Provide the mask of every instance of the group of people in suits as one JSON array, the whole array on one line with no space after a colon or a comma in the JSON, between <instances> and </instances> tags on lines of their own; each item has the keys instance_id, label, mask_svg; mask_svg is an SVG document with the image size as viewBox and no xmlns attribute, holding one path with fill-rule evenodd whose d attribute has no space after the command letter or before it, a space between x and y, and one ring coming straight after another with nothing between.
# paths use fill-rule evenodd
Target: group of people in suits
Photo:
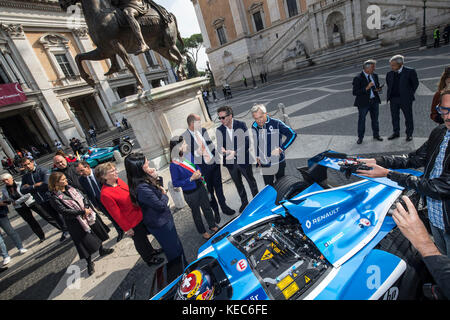
<instances>
[{"instance_id":1,"label":"group of people in suits","mask_svg":"<svg viewBox=\"0 0 450 320\"><path fill-rule=\"evenodd\" d=\"M217 226L221 220L219 209L226 215L234 215L235 211L227 205L222 184L221 163L227 169L236 188L241 201L239 213L243 212L249 202L242 177L246 179L253 197L258 194L258 187L253 171L253 164L261 168L265 185L272 185L284 176L286 164L285 151L296 139L297 133L282 121L269 117L265 105L255 105L251 111L254 121L250 132L245 122L233 118L233 109L229 106L222 106L216 111L221 124L216 130L217 147L211 140L206 129L201 124L201 116L191 113L187 118L188 129L181 135L173 137L170 142L170 151L171 157L170 170L173 186L182 188L185 200L191 209L196 229L205 239L209 239L212 233L217 232ZM210 230L205 229L202 219L202 211Z\"/></svg>"},{"instance_id":2,"label":"group of people in suits","mask_svg":"<svg viewBox=\"0 0 450 320\"><path fill-rule=\"evenodd\" d=\"M390 104L393 132L388 138L389 141L400 137L400 109L405 117L406 135L406 141L412 141L414 129L413 111L412 107L415 99L414 95L419 85L419 81L416 71L412 68L404 66L404 57L400 55L395 55L389 61L392 70L386 74L387 96L387 100ZM380 94L385 84L381 85L378 76L375 72L376 64L376 60L366 60L363 65L363 71L354 78L352 83L355 100L354 104L358 109L359 113L358 122L358 137L357 144L362 144L365 132L365 125L367 113L370 113L373 137L375 140L384 141L380 135L378 118L379 114L379 106L381 102Z\"/></svg>"}]
</instances>

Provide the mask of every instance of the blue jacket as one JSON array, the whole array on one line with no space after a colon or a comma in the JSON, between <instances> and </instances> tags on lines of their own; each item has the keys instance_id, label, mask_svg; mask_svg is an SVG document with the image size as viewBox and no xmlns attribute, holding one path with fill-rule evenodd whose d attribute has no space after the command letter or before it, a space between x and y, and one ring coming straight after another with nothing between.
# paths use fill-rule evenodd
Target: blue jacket
<instances>
[{"instance_id":1,"label":"blue jacket","mask_svg":"<svg viewBox=\"0 0 450 320\"><path fill-rule=\"evenodd\" d=\"M256 153L256 157L259 158L262 166L267 167L285 161L284 151L293 143L297 136L296 132L282 121L277 119L271 118L267 115L267 121L261 129L255 121L252 126L254 137ZM272 156L271 153L276 147L280 147L283 151L279 156ZM283 136L286 137L283 143ZM273 141L275 145L271 145Z\"/></svg>"},{"instance_id":2,"label":"blue jacket","mask_svg":"<svg viewBox=\"0 0 450 320\"><path fill-rule=\"evenodd\" d=\"M190 181L190 179L193 173L186 169L172 162L169 167L171 175L172 183L174 187L181 187L183 191L188 191L193 190L197 188L197 184L196 181ZM192 157L189 155L188 159L192 162ZM202 171L199 166L195 166L201 171Z\"/></svg>"},{"instance_id":3,"label":"blue jacket","mask_svg":"<svg viewBox=\"0 0 450 320\"><path fill-rule=\"evenodd\" d=\"M162 194L161 190L147 183L140 183L136 189L138 203L142 210L143 216L143 222L147 228L158 228L163 226L167 223L173 218L168 204L169 199L167 195Z\"/></svg>"},{"instance_id":4,"label":"blue jacket","mask_svg":"<svg viewBox=\"0 0 450 320\"><path fill-rule=\"evenodd\" d=\"M31 194L39 205L40 204L49 201L50 197L48 188L48 184L49 172L41 168L36 166L34 171L26 173L22 178L22 184L20 190L21 194L26 194L31 193ZM34 188L33 185L39 182L44 182L40 187ZM29 187L25 187L25 185L29 185Z\"/></svg>"}]
</instances>

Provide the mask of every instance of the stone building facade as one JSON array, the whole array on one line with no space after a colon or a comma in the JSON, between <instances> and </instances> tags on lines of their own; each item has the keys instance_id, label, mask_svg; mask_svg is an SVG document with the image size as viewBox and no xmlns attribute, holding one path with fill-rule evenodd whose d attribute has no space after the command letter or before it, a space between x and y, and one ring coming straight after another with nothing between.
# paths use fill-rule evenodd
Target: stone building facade
<instances>
[{"instance_id":1,"label":"stone building facade","mask_svg":"<svg viewBox=\"0 0 450 320\"><path fill-rule=\"evenodd\" d=\"M249 78L253 72L255 78L262 72L281 72L305 66L312 62L319 63L323 61L371 51L403 41L420 37L423 24L423 0L192 0L203 37L210 64L217 84L230 83L240 81L244 75ZM450 0L427 0L426 5L426 25L428 30L438 25L443 26L450 21ZM370 22L375 18L379 25L374 27Z\"/></svg>"},{"instance_id":2,"label":"stone building facade","mask_svg":"<svg viewBox=\"0 0 450 320\"><path fill-rule=\"evenodd\" d=\"M82 80L74 59L77 54L93 50L94 45L88 34L87 26L82 18L75 27L71 20L71 16L61 10L57 0L0 0L0 84L19 83L26 96L26 101L7 105L0 107L0 156L14 156L14 151L24 148L29 150L31 146L39 146L45 142L52 146L55 139L67 146L73 136L85 141L86 133L90 126L94 126L100 132L114 129L114 121L123 119L120 114L112 114L110 110L113 104L122 98L134 93L135 80L125 67L121 59L118 59L123 70L117 74L108 77L104 76L110 66L109 60L99 62L87 61L83 66L95 81L95 88L90 87ZM137 56L129 55L144 84L146 90L176 81L168 61L152 51Z\"/></svg>"}]
</instances>

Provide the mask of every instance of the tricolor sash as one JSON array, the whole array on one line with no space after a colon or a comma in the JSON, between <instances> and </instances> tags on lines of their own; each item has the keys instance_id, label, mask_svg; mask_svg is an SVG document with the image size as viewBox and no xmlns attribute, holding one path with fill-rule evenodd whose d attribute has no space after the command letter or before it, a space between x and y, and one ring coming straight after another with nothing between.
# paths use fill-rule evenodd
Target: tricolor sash
<instances>
[{"instance_id":1,"label":"tricolor sash","mask_svg":"<svg viewBox=\"0 0 450 320\"><path fill-rule=\"evenodd\" d=\"M189 171L189 172L194 173L197 171L197 168L195 164L186 159L183 159L182 163L176 160L172 160L172 162L184 168ZM206 182L203 176L201 176L200 179L205 186L206 184Z\"/></svg>"}]
</instances>

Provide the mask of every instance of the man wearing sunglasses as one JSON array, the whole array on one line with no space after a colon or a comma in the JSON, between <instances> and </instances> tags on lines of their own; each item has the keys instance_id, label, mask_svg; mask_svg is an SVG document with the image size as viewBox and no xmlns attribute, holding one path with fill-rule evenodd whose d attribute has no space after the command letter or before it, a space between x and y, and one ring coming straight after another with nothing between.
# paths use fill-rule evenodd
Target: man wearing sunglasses
<instances>
[{"instance_id":1,"label":"man wearing sunglasses","mask_svg":"<svg viewBox=\"0 0 450 320\"><path fill-rule=\"evenodd\" d=\"M414 189L420 194L426 198L430 223L433 236L438 249L445 255L450 256L450 149L448 146L450 139L450 90L446 90L441 93L440 103L436 108L445 123L432 130L428 140L417 150L407 155L399 156L384 156L374 159L361 159L373 170L362 170L358 171L359 175L370 177L386 177L409 189ZM424 167L424 174L420 177L415 176L390 170L391 169L419 168Z\"/></svg>"},{"instance_id":2,"label":"man wearing sunglasses","mask_svg":"<svg viewBox=\"0 0 450 320\"><path fill-rule=\"evenodd\" d=\"M216 129L217 149L223 157L223 165L227 168L236 187L241 201L240 214L248 204L247 194L241 177L244 176L248 183L253 197L257 195L258 189L256 181L253 174L252 167L249 157L250 154L249 149L250 145L249 140L249 133L245 122L240 121L233 118L233 109L228 106L224 106L217 109L219 121L223 124Z\"/></svg>"}]
</instances>

